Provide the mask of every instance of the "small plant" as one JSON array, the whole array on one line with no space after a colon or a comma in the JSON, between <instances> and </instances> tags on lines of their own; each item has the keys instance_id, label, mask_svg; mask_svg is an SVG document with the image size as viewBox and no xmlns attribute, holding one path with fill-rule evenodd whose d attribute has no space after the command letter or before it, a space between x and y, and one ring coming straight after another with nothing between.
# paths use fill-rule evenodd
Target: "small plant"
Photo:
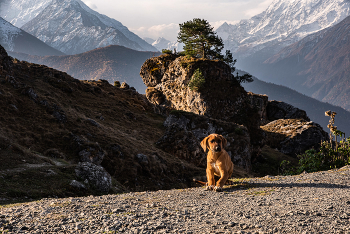
<instances>
[{"instance_id":1,"label":"small plant","mask_svg":"<svg viewBox=\"0 0 350 234\"><path fill-rule=\"evenodd\" d=\"M172 50L166 49L162 49L162 53L165 54L172 54Z\"/></svg>"},{"instance_id":2,"label":"small plant","mask_svg":"<svg viewBox=\"0 0 350 234\"><path fill-rule=\"evenodd\" d=\"M334 126L336 113L331 111L326 111L325 115L330 117L329 123L327 127L330 129L330 141L323 141L318 152L314 149L306 150L304 154L298 156L299 160L298 166L295 168L289 168L288 170L289 163L283 161L280 166L283 170L284 174L299 174L304 171L310 172L314 172L323 170L327 170L335 168L339 168L346 165L350 165L350 137L345 140L345 133L339 130ZM340 142L339 143L337 137L340 137ZM335 138L335 146L333 143Z\"/></svg>"},{"instance_id":3,"label":"small plant","mask_svg":"<svg viewBox=\"0 0 350 234\"><path fill-rule=\"evenodd\" d=\"M197 91L197 92L204 87L205 81L205 79L200 69L198 68L193 74L189 83L188 86L192 91Z\"/></svg>"},{"instance_id":4,"label":"small plant","mask_svg":"<svg viewBox=\"0 0 350 234\"><path fill-rule=\"evenodd\" d=\"M120 88L121 84L120 81L115 81L114 84L114 86Z\"/></svg>"}]
</instances>

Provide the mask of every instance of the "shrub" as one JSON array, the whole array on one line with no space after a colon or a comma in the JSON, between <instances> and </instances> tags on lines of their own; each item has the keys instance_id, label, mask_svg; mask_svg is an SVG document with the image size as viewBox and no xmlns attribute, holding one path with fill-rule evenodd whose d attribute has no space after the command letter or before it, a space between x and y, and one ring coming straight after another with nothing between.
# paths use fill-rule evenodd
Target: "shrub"
<instances>
[{"instance_id":1,"label":"shrub","mask_svg":"<svg viewBox=\"0 0 350 234\"><path fill-rule=\"evenodd\" d=\"M189 83L188 86L192 91L197 91L197 92L204 87L205 81L205 79L200 69L198 68L193 74Z\"/></svg>"},{"instance_id":2,"label":"shrub","mask_svg":"<svg viewBox=\"0 0 350 234\"><path fill-rule=\"evenodd\" d=\"M114 86L119 88L121 86L120 81L115 81L114 84Z\"/></svg>"},{"instance_id":3,"label":"shrub","mask_svg":"<svg viewBox=\"0 0 350 234\"><path fill-rule=\"evenodd\" d=\"M345 140L345 133L338 130L336 126L334 126L334 120L336 113L334 112L328 111L324 113L330 117L329 125L327 126L330 130L330 142L324 141L322 142L319 151L312 149L305 151L305 153L301 155L298 155L299 161L297 168L288 168L289 164L288 162L282 162L280 166L284 171L284 174L299 174L304 171L309 172L313 172L332 169L335 168L339 168L350 164L350 137ZM343 137L338 143L337 136ZM335 139L335 143L334 145L333 139Z\"/></svg>"},{"instance_id":4,"label":"shrub","mask_svg":"<svg viewBox=\"0 0 350 234\"><path fill-rule=\"evenodd\" d=\"M162 49L162 53L165 54L172 54L172 50L166 49Z\"/></svg>"}]
</instances>

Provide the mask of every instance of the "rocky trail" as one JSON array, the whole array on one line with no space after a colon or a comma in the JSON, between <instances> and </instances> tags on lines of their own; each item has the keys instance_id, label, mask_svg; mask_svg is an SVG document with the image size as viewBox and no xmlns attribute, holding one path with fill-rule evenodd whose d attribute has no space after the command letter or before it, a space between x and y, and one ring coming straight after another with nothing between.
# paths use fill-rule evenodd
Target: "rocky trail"
<instances>
[{"instance_id":1,"label":"rocky trail","mask_svg":"<svg viewBox=\"0 0 350 234\"><path fill-rule=\"evenodd\" d=\"M7 205L0 208L0 233L7 233L350 233L350 165L339 169L313 173L304 173L294 176L267 176L260 178L235 179L235 184L225 187L224 192L205 191L204 188L193 188L177 190L168 190L136 192L114 195L80 197L57 199L45 199L28 203Z\"/></svg>"}]
</instances>

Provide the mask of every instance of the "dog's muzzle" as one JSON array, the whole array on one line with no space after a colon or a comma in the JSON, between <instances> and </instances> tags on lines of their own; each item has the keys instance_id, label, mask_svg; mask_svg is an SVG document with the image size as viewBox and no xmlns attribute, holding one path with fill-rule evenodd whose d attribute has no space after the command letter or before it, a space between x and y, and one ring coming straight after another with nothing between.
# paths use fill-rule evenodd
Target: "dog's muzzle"
<instances>
[{"instance_id":1,"label":"dog's muzzle","mask_svg":"<svg viewBox=\"0 0 350 234\"><path fill-rule=\"evenodd\" d=\"M220 146L216 146L214 149L214 152L220 152L221 151L221 147Z\"/></svg>"}]
</instances>

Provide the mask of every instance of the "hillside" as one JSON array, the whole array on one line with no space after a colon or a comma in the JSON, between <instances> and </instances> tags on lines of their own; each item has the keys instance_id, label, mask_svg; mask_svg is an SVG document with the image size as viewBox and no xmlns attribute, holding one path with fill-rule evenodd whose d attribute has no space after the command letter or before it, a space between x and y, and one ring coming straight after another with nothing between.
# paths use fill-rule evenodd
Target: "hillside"
<instances>
[{"instance_id":1,"label":"hillside","mask_svg":"<svg viewBox=\"0 0 350 234\"><path fill-rule=\"evenodd\" d=\"M14 26L10 23L0 17L0 44L8 51L44 56L49 55L63 55L65 54L53 48L41 41L35 37L20 29Z\"/></svg>"},{"instance_id":2,"label":"hillside","mask_svg":"<svg viewBox=\"0 0 350 234\"><path fill-rule=\"evenodd\" d=\"M82 80L96 80L103 79L108 81L113 84L117 80L121 82L126 82L137 89L139 93L144 93L146 88L139 74L140 69L145 60L153 56L159 55L160 53L135 51L121 46L108 46L106 47L97 49L80 54L68 56L45 56L47 57L33 56L24 54L8 53L12 56L19 59L34 63L41 64L66 72L73 77Z\"/></svg>"},{"instance_id":3,"label":"hillside","mask_svg":"<svg viewBox=\"0 0 350 234\"><path fill-rule=\"evenodd\" d=\"M337 25L307 37L300 41L282 50L277 54L266 61L259 77L264 80L285 85L314 98L321 101L330 103L344 108L350 111L350 85L349 81L350 69L350 40L348 36L350 32L350 17L348 17Z\"/></svg>"},{"instance_id":4,"label":"hillside","mask_svg":"<svg viewBox=\"0 0 350 234\"><path fill-rule=\"evenodd\" d=\"M0 107L2 111L0 118L0 198L26 197L35 198L51 196L73 196L130 190L135 191L189 187L194 175L204 173L204 170L177 158L157 148L155 143L165 132L163 125L164 117L154 113L154 106L147 101L145 97L132 90L114 87L104 80L92 81L80 81L63 72L41 65L15 60L7 56L5 50L0 46ZM110 177L111 184L107 183Z\"/></svg>"},{"instance_id":5,"label":"hillside","mask_svg":"<svg viewBox=\"0 0 350 234\"><path fill-rule=\"evenodd\" d=\"M347 111L340 107L335 106L331 104L322 102L315 99L302 94L294 90L284 86L271 83L265 82L254 77L254 82L250 83L244 83L243 85L246 90L259 94L265 94L269 96L269 100L274 100L283 101L303 110L305 110L312 121L318 123L322 126L324 130L328 132L327 124L328 126L329 117L325 116L324 112L328 110L335 111L337 114L335 120L335 124L338 128L340 130L348 134L350 133L349 118L350 120L350 112Z\"/></svg>"}]
</instances>

